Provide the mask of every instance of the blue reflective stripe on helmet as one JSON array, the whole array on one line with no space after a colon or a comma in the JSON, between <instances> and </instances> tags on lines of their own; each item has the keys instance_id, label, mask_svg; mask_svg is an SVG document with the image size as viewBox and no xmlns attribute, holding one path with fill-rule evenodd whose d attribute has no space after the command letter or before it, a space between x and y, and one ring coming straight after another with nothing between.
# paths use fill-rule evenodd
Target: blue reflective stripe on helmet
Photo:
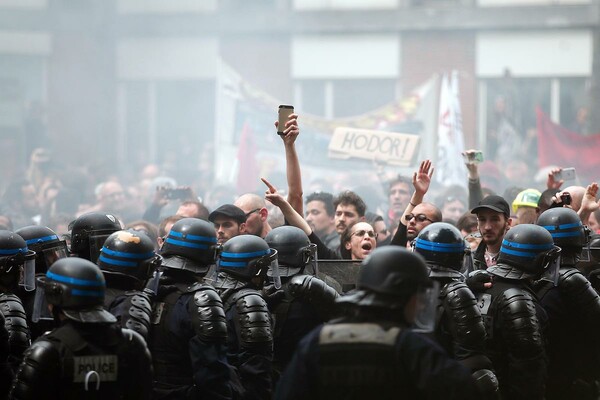
<instances>
[{"instance_id":1,"label":"blue reflective stripe on helmet","mask_svg":"<svg viewBox=\"0 0 600 400\"><path fill-rule=\"evenodd\" d=\"M572 237L576 237L582 235L582 232L580 231L573 231L569 232L563 232L551 233L551 235L553 238Z\"/></svg>"},{"instance_id":2,"label":"blue reflective stripe on helmet","mask_svg":"<svg viewBox=\"0 0 600 400\"><path fill-rule=\"evenodd\" d=\"M553 243L537 244L518 243L509 241L505 239L502 242L502 247L506 246L510 246L512 248L531 250L548 250L553 249L554 245Z\"/></svg>"},{"instance_id":3,"label":"blue reflective stripe on helmet","mask_svg":"<svg viewBox=\"0 0 600 400\"><path fill-rule=\"evenodd\" d=\"M0 255L12 255L22 253L26 253L28 252L28 248L26 247L22 248L6 249L0 249Z\"/></svg>"},{"instance_id":4,"label":"blue reflective stripe on helmet","mask_svg":"<svg viewBox=\"0 0 600 400\"><path fill-rule=\"evenodd\" d=\"M581 222L577 222L575 223L566 224L555 226L557 225L544 225L543 227L548 230L550 231L566 229L582 227L582 223Z\"/></svg>"},{"instance_id":5,"label":"blue reflective stripe on helmet","mask_svg":"<svg viewBox=\"0 0 600 400\"><path fill-rule=\"evenodd\" d=\"M137 259L141 260L151 258L155 256L154 252L143 253L143 254L123 252L111 250L105 247L104 246L100 252L112 256L124 258Z\"/></svg>"},{"instance_id":6,"label":"blue reflective stripe on helmet","mask_svg":"<svg viewBox=\"0 0 600 400\"><path fill-rule=\"evenodd\" d=\"M223 261L221 260L219 264L221 268L222 267L234 267L236 268L245 267L249 264L248 263L242 262L237 262Z\"/></svg>"},{"instance_id":7,"label":"blue reflective stripe on helmet","mask_svg":"<svg viewBox=\"0 0 600 400\"><path fill-rule=\"evenodd\" d=\"M165 244L166 243L172 244L177 246L193 248L198 249L208 249L209 245L205 244L193 243L176 240L169 237L165 240Z\"/></svg>"},{"instance_id":8,"label":"blue reflective stripe on helmet","mask_svg":"<svg viewBox=\"0 0 600 400\"><path fill-rule=\"evenodd\" d=\"M45 274L47 278L60 282L72 284L82 286L103 286L105 285L103 281L96 281L80 279L65 276L61 275L49 271Z\"/></svg>"},{"instance_id":9,"label":"blue reflective stripe on helmet","mask_svg":"<svg viewBox=\"0 0 600 400\"><path fill-rule=\"evenodd\" d=\"M48 241L59 240L58 236L56 235L51 235L47 236L26 240L26 244L28 245L46 242Z\"/></svg>"},{"instance_id":10,"label":"blue reflective stripe on helmet","mask_svg":"<svg viewBox=\"0 0 600 400\"><path fill-rule=\"evenodd\" d=\"M534 258L539 254L537 253L520 251L516 250L509 249L504 247L501 247L501 252L510 255L512 255L525 258Z\"/></svg>"},{"instance_id":11,"label":"blue reflective stripe on helmet","mask_svg":"<svg viewBox=\"0 0 600 400\"><path fill-rule=\"evenodd\" d=\"M433 242L422 239L418 237L415 243L416 248L419 248L425 250L441 252L450 253L460 253L464 252L465 248L464 244L458 243L449 243Z\"/></svg>"},{"instance_id":12,"label":"blue reflective stripe on helmet","mask_svg":"<svg viewBox=\"0 0 600 400\"><path fill-rule=\"evenodd\" d=\"M125 261L112 259L107 257L103 255L99 256L99 260L107 264L115 265L119 266L128 267L136 267L137 263L133 261Z\"/></svg>"},{"instance_id":13,"label":"blue reflective stripe on helmet","mask_svg":"<svg viewBox=\"0 0 600 400\"><path fill-rule=\"evenodd\" d=\"M213 243L217 243L217 238L215 237L210 237L195 235L187 234L186 233L185 238L186 239L197 241L203 241ZM174 231L169 232L169 236L184 238L184 235L180 232Z\"/></svg>"},{"instance_id":14,"label":"blue reflective stripe on helmet","mask_svg":"<svg viewBox=\"0 0 600 400\"><path fill-rule=\"evenodd\" d=\"M71 289L71 294L76 296L97 297L104 297L105 294L104 291L95 291L89 290L75 289Z\"/></svg>"},{"instance_id":15,"label":"blue reflective stripe on helmet","mask_svg":"<svg viewBox=\"0 0 600 400\"><path fill-rule=\"evenodd\" d=\"M221 255L222 258L254 258L259 257L270 254L270 249L265 249L267 250L255 251L257 252L238 253L222 252Z\"/></svg>"}]
</instances>

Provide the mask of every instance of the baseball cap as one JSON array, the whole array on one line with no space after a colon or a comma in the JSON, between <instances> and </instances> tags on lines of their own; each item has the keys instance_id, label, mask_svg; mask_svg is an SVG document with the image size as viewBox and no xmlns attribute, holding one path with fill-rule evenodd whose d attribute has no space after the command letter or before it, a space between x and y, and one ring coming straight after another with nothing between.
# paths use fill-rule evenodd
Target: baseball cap
<instances>
[{"instance_id":1,"label":"baseball cap","mask_svg":"<svg viewBox=\"0 0 600 400\"><path fill-rule=\"evenodd\" d=\"M484 209L489 209L503 214L507 217L511 216L510 215L510 208L508 204L504 198L500 196L496 195L489 195L483 199L479 202L477 207L473 208L471 211L472 214L476 214L480 211Z\"/></svg>"},{"instance_id":2,"label":"baseball cap","mask_svg":"<svg viewBox=\"0 0 600 400\"><path fill-rule=\"evenodd\" d=\"M219 207L209 214L208 220L214 223L214 221L217 217L222 216L229 218L234 220L240 224L246 222L246 214L238 207L232 204L224 204Z\"/></svg>"}]
</instances>

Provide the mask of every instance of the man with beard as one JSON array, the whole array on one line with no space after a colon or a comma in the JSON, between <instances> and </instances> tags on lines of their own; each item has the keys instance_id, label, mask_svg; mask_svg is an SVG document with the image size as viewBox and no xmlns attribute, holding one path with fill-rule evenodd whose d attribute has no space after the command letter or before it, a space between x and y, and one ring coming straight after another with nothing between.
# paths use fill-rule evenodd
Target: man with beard
<instances>
[{"instance_id":1,"label":"man with beard","mask_svg":"<svg viewBox=\"0 0 600 400\"><path fill-rule=\"evenodd\" d=\"M315 192L306 197L306 215L305 219L313 231L326 246L333 250L337 249L340 245L340 235L337 233L335 223L335 209L333 205L333 197L330 193L322 192Z\"/></svg>"},{"instance_id":2,"label":"man with beard","mask_svg":"<svg viewBox=\"0 0 600 400\"><path fill-rule=\"evenodd\" d=\"M392 226L398 223L398 221L403 214L410 201L413 191L410 185L411 183L410 178L400 175L398 175L396 179L390 181L388 193L389 207L387 217L387 226Z\"/></svg>"},{"instance_id":3,"label":"man with beard","mask_svg":"<svg viewBox=\"0 0 600 400\"><path fill-rule=\"evenodd\" d=\"M231 204L225 204L210 213L208 220L213 223L217 237L218 243L222 245L223 244L233 237L240 235L245 233L245 224L247 216L241 209Z\"/></svg>"},{"instance_id":4,"label":"man with beard","mask_svg":"<svg viewBox=\"0 0 600 400\"><path fill-rule=\"evenodd\" d=\"M272 228L267 221L268 217L268 212L265 201L262 197L252 193L248 193L239 197L234 203L235 206L239 208L245 213L246 217L244 233L251 234L263 238L267 235Z\"/></svg>"},{"instance_id":5,"label":"man with beard","mask_svg":"<svg viewBox=\"0 0 600 400\"><path fill-rule=\"evenodd\" d=\"M501 196L495 195L490 195L480 201L478 206L470 212L477 215L478 227L482 237L482 241L473 255L473 262L475 270L484 270L496 264L502 242L504 236L511 226L510 209L508 204Z\"/></svg>"},{"instance_id":6,"label":"man with beard","mask_svg":"<svg viewBox=\"0 0 600 400\"><path fill-rule=\"evenodd\" d=\"M334 216L335 224L335 229L340 236L343 232L350 224L365 220L366 205L360 196L351 191L348 190L341 193L334 199L335 217Z\"/></svg>"}]
</instances>

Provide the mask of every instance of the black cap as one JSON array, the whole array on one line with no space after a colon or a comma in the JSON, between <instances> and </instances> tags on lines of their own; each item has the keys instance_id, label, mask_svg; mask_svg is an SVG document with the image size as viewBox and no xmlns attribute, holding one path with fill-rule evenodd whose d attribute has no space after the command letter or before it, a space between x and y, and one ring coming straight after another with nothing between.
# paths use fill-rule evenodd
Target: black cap
<instances>
[{"instance_id":1,"label":"black cap","mask_svg":"<svg viewBox=\"0 0 600 400\"><path fill-rule=\"evenodd\" d=\"M243 210L236 206L231 204L224 204L209 214L208 220L214 223L214 221L217 217L222 216L232 219L236 221L240 224L246 222L247 217Z\"/></svg>"},{"instance_id":2,"label":"black cap","mask_svg":"<svg viewBox=\"0 0 600 400\"><path fill-rule=\"evenodd\" d=\"M471 212L472 214L476 214L483 209L489 209L499 213L503 213L506 217L510 217L510 208L508 204L504 198L500 196L496 195L489 195L480 201L478 206L472 209Z\"/></svg>"}]
</instances>

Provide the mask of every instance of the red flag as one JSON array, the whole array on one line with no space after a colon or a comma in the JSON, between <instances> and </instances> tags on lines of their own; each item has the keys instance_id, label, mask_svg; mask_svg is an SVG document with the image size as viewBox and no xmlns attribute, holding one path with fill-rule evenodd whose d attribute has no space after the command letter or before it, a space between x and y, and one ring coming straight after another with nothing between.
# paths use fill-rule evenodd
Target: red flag
<instances>
[{"instance_id":1,"label":"red flag","mask_svg":"<svg viewBox=\"0 0 600 400\"><path fill-rule=\"evenodd\" d=\"M252 131L248 124L249 123L244 123L240 140L237 156L239 169L237 179L236 188L239 194L251 192L255 192L257 188L259 180L259 170L255 155L257 150L255 145Z\"/></svg>"},{"instance_id":2,"label":"red flag","mask_svg":"<svg viewBox=\"0 0 600 400\"><path fill-rule=\"evenodd\" d=\"M536 109L537 117L538 145L538 157L540 167L545 167L551 165L556 165L562 167L574 167L581 182L584 185L600 178L600 134L588 135L583 135L569 130L551 121L549 117L539 109Z\"/></svg>"}]
</instances>

